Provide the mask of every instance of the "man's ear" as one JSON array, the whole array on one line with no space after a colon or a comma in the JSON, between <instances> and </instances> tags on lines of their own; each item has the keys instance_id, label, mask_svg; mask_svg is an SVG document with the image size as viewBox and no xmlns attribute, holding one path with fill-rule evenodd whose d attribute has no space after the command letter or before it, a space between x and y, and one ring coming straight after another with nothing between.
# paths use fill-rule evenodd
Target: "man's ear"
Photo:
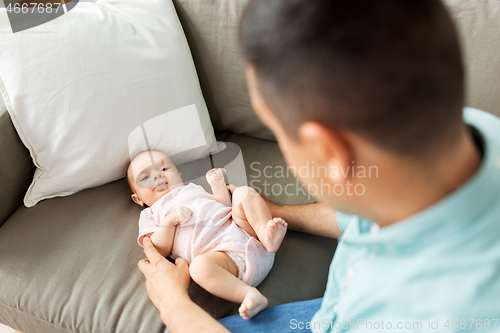
<instances>
[{"instance_id":1,"label":"man's ear","mask_svg":"<svg viewBox=\"0 0 500 333\"><path fill-rule=\"evenodd\" d=\"M179 174L182 181L183 179L182 172L179 172Z\"/></svg>"},{"instance_id":2,"label":"man's ear","mask_svg":"<svg viewBox=\"0 0 500 333\"><path fill-rule=\"evenodd\" d=\"M133 201L141 206L144 206L144 202L140 199L136 193L135 193L131 195L131 197Z\"/></svg>"},{"instance_id":3,"label":"man's ear","mask_svg":"<svg viewBox=\"0 0 500 333\"><path fill-rule=\"evenodd\" d=\"M352 155L352 151L345 137L341 132L314 121L309 121L304 123L299 127L298 132L299 140L305 149L311 152L318 164L326 166L330 170L348 170L347 168L351 165ZM334 177L329 176L334 182L342 183L346 180L342 176L343 172L333 173Z\"/></svg>"}]
</instances>

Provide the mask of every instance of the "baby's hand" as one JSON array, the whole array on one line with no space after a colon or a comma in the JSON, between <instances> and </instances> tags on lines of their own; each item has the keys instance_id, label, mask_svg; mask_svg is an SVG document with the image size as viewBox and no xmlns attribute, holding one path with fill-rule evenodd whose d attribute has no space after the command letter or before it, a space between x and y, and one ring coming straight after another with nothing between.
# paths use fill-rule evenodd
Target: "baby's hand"
<instances>
[{"instance_id":1,"label":"baby's hand","mask_svg":"<svg viewBox=\"0 0 500 333\"><path fill-rule=\"evenodd\" d=\"M178 206L169 213L164 219L164 223L169 224L173 226L187 222L189 220L192 213L191 209L185 206Z\"/></svg>"},{"instance_id":2,"label":"baby's hand","mask_svg":"<svg viewBox=\"0 0 500 333\"><path fill-rule=\"evenodd\" d=\"M226 170L223 168L215 168L213 169L208 171L206 175L206 178L208 182L212 187L221 185L221 184L225 186L224 175L226 174Z\"/></svg>"}]
</instances>

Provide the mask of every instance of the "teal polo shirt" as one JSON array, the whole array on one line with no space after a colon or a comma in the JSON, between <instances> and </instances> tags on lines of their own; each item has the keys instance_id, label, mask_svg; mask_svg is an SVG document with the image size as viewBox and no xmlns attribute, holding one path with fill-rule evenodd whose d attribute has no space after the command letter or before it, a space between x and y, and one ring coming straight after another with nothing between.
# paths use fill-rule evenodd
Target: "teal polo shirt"
<instances>
[{"instance_id":1,"label":"teal polo shirt","mask_svg":"<svg viewBox=\"0 0 500 333\"><path fill-rule=\"evenodd\" d=\"M343 233L330 268L327 286L320 309L311 320L311 327L314 332L366 331L371 332L500 332L500 119L488 113L472 108L464 108L464 120L474 129L476 140L483 148L483 158L477 173L453 193L426 209L397 223L381 228L368 220L355 216L337 213L338 223Z\"/></svg>"}]
</instances>

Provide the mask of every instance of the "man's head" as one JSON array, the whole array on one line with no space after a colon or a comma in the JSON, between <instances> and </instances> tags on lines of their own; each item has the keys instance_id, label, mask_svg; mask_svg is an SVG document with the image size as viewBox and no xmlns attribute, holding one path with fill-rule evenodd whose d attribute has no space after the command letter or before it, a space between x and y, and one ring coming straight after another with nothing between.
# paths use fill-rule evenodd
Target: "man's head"
<instances>
[{"instance_id":1,"label":"man's head","mask_svg":"<svg viewBox=\"0 0 500 333\"><path fill-rule=\"evenodd\" d=\"M182 176L178 171L175 166L167 155L158 151L146 151L137 155L131 162L127 171L127 177L128 183L132 192L132 196L133 201L142 206L146 203L147 207L152 205L163 196L168 193L173 189L183 184Z\"/></svg>"},{"instance_id":2,"label":"man's head","mask_svg":"<svg viewBox=\"0 0 500 333\"><path fill-rule=\"evenodd\" d=\"M463 70L458 39L451 19L439 0L402 1L398 0L250 0L241 20L240 39L243 56L255 72L259 90L266 103L273 111L291 137L296 138L300 125L309 120L355 133L388 150L404 154L418 153L439 140L454 134L454 128L461 119L463 100Z\"/></svg>"},{"instance_id":3,"label":"man's head","mask_svg":"<svg viewBox=\"0 0 500 333\"><path fill-rule=\"evenodd\" d=\"M313 149L326 164L350 165L359 155L355 148L361 144L371 145L382 152L416 160L428 159L453 145L463 133L462 111L464 90L464 75L458 38L451 18L439 0L424 0L412 1L388 0L250 0L242 16L239 30L241 51L247 63L248 84L255 111L274 133L289 164L297 167L305 163L298 155L307 155Z\"/></svg>"}]
</instances>

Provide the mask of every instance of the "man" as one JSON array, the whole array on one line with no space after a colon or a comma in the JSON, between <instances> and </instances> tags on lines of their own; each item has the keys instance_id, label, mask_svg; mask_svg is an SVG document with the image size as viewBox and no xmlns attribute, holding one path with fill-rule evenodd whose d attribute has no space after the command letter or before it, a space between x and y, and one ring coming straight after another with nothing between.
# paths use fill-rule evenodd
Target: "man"
<instances>
[{"instance_id":1,"label":"man","mask_svg":"<svg viewBox=\"0 0 500 333\"><path fill-rule=\"evenodd\" d=\"M313 165L344 171L349 166L377 166L378 177L337 176L307 177L299 179L309 186L364 186L364 195L336 195L320 192L317 197L323 204L281 208L270 204L272 211L286 219L291 229L332 237L341 237L330 270L327 288L322 300L279 306L266 310L251 323L226 318L220 321L230 329L245 331L250 329L284 331L296 328L291 320L296 317L314 331L360 330L461 331L466 327L498 329L500 284L500 119L478 110L464 108L464 74L458 39L451 18L439 0L401 1L397 0L250 0L241 20L240 35L241 49L247 64L248 85L254 110L275 135L288 165L296 167ZM188 299L189 272L185 261L179 259L174 266L159 256L146 241L145 251L148 258L138 263L145 276L149 295L170 331L225 331L222 326Z\"/></svg>"}]
</instances>

